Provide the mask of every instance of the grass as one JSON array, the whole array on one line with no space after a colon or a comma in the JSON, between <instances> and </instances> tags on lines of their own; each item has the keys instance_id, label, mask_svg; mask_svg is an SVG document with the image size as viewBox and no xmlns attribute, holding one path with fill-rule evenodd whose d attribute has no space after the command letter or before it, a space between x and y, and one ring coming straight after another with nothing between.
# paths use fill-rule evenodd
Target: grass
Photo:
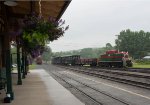
<instances>
[{"instance_id":1,"label":"grass","mask_svg":"<svg viewBox=\"0 0 150 105\"><path fill-rule=\"evenodd\" d=\"M34 64L30 65L29 66L29 70L36 69L36 65Z\"/></svg>"},{"instance_id":2,"label":"grass","mask_svg":"<svg viewBox=\"0 0 150 105\"><path fill-rule=\"evenodd\" d=\"M36 69L36 65L34 64L30 65L29 66L29 70L31 70ZM13 69L14 71L17 70L17 67L14 67Z\"/></svg>"},{"instance_id":3,"label":"grass","mask_svg":"<svg viewBox=\"0 0 150 105\"><path fill-rule=\"evenodd\" d=\"M150 64L142 64L134 63L133 66L133 68L150 68Z\"/></svg>"}]
</instances>

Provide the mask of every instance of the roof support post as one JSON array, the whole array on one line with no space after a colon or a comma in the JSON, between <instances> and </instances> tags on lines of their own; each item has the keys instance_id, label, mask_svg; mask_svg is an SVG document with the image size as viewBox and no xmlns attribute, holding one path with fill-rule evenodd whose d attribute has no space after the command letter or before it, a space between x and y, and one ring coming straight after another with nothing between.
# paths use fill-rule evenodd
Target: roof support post
<instances>
[{"instance_id":1,"label":"roof support post","mask_svg":"<svg viewBox=\"0 0 150 105\"><path fill-rule=\"evenodd\" d=\"M21 72L21 66L20 53L20 47L18 41L17 43L17 65L18 75L18 79L17 83L18 85L22 85Z\"/></svg>"},{"instance_id":2,"label":"roof support post","mask_svg":"<svg viewBox=\"0 0 150 105\"><path fill-rule=\"evenodd\" d=\"M22 77L24 79L26 74L25 73L25 57L24 48L22 46L22 62L21 69L23 74Z\"/></svg>"},{"instance_id":3,"label":"roof support post","mask_svg":"<svg viewBox=\"0 0 150 105\"><path fill-rule=\"evenodd\" d=\"M6 92L7 96L5 97L9 97L12 101L14 98L14 94L12 90L12 82L11 69L11 58L10 49L7 49L6 52L6 72L7 86L7 94Z\"/></svg>"},{"instance_id":4,"label":"roof support post","mask_svg":"<svg viewBox=\"0 0 150 105\"><path fill-rule=\"evenodd\" d=\"M3 39L4 43L3 43L5 54L4 53L4 58L5 64L4 65L6 68L6 81L7 79L6 88L7 86L6 93L6 97L4 98L4 102L8 103L12 102L10 101L14 99L14 95L12 87L12 81L11 68L11 64L12 66L11 61L11 56L10 47L9 36L4 36L4 41Z\"/></svg>"},{"instance_id":5,"label":"roof support post","mask_svg":"<svg viewBox=\"0 0 150 105\"><path fill-rule=\"evenodd\" d=\"M27 63L28 63L27 59L27 55L25 53L25 73L27 76L28 68L29 70L28 65Z\"/></svg>"}]
</instances>

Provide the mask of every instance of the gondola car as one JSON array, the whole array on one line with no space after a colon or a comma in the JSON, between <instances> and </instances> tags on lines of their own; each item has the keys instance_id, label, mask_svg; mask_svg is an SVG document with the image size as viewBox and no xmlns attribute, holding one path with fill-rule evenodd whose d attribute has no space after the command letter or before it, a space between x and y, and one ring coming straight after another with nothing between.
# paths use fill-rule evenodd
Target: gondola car
<instances>
[{"instance_id":1,"label":"gondola car","mask_svg":"<svg viewBox=\"0 0 150 105\"><path fill-rule=\"evenodd\" d=\"M68 56L58 57L53 57L52 62L52 64L56 64L65 65L73 65L71 66L77 65L80 58L80 55L72 55Z\"/></svg>"},{"instance_id":2,"label":"gondola car","mask_svg":"<svg viewBox=\"0 0 150 105\"><path fill-rule=\"evenodd\" d=\"M81 58L77 61L79 62L75 65L82 65L80 66L88 65L93 66L97 66L97 58Z\"/></svg>"}]
</instances>

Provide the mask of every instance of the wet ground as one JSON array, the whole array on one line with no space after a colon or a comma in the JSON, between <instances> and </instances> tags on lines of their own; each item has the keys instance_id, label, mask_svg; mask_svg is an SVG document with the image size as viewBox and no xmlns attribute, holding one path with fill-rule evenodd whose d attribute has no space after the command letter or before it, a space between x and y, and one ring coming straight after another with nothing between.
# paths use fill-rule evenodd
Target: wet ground
<instances>
[{"instance_id":1,"label":"wet ground","mask_svg":"<svg viewBox=\"0 0 150 105\"><path fill-rule=\"evenodd\" d=\"M67 70L59 67L57 67L50 65L46 65L44 66L43 66L49 74L53 76L53 78L54 78L66 88L69 90L84 103L86 103L86 105L97 105L99 104L95 102L90 99L82 93L78 91L66 83L62 80L52 74L53 73L57 74L58 75L66 81L75 86L100 102L105 105L150 105L150 90L137 87L125 84L107 80L100 78L87 75L70 71ZM98 91L105 93L105 95L95 91L91 90L85 86L84 86L77 82L77 81L81 82L97 90ZM106 96L107 95L109 95L119 100L119 102ZM123 102L120 102L121 101Z\"/></svg>"},{"instance_id":2,"label":"wet ground","mask_svg":"<svg viewBox=\"0 0 150 105\"><path fill-rule=\"evenodd\" d=\"M1 92L0 97L0 105L37 105L86 105L83 103L78 99L69 91L61 85L55 80L40 66L38 66L38 69L30 70L30 74L29 72L25 79L22 79L22 85L17 85L17 73L12 73L13 88L14 96L14 100L11 101L11 103L3 103L4 96L5 98L6 96L6 92L3 90L0 91Z\"/></svg>"}]
</instances>

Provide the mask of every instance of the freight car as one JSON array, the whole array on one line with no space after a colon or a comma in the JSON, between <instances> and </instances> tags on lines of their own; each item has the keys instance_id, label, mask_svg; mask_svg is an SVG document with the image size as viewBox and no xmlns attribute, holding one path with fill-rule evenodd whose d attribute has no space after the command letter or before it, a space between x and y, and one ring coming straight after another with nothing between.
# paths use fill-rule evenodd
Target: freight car
<instances>
[{"instance_id":1,"label":"freight car","mask_svg":"<svg viewBox=\"0 0 150 105\"><path fill-rule=\"evenodd\" d=\"M97 58L82 58L78 59L78 61L76 65L82 65L80 66L88 65L93 66L97 66Z\"/></svg>"},{"instance_id":2,"label":"freight car","mask_svg":"<svg viewBox=\"0 0 150 105\"><path fill-rule=\"evenodd\" d=\"M78 65L81 66L88 65L93 66L97 66L97 58L89 58L91 59L87 58L81 58L80 55L73 55L71 56L56 57L53 57L52 62L52 64L69 65L73 65L72 66Z\"/></svg>"},{"instance_id":3,"label":"freight car","mask_svg":"<svg viewBox=\"0 0 150 105\"><path fill-rule=\"evenodd\" d=\"M77 65L80 59L80 55L72 55L70 56L57 57L53 57L52 62L52 64L56 64L65 65L73 65L71 66L76 65Z\"/></svg>"},{"instance_id":4,"label":"freight car","mask_svg":"<svg viewBox=\"0 0 150 105\"><path fill-rule=\"evenodd\" d=\"M110 51L106 51L106 53L102 55L98 58L81 58L80 55L62 56L64 57L55 57L52 59L52 63L55 64L66 65L70 65L74 66L77 65L81 66L88 65L92 66L107 67L130 67L132 66L132 62L130 58L129 60L129 56L127 52L120 52L116 50L108 50Z\"/></svg>"}]
</instances>

